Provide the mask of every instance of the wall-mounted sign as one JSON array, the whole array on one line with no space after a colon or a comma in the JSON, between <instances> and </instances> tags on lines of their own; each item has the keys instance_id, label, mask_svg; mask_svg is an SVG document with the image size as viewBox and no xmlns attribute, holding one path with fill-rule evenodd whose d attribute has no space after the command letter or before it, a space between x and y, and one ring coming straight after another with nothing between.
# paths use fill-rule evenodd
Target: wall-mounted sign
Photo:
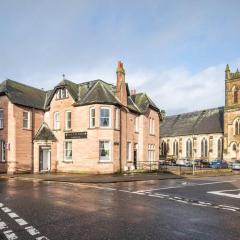
<instances>
[{"instance_id":1,"label":"wall-mounted sign","mask_svg":"<svg viewBox=\"0 0 240 240\"><path fill-rule=\"evenodd\" d=\"M80 139L87 138L87 132L68 132L70 133L65 133L65 139Z\"/></svg>"}]
</instances>

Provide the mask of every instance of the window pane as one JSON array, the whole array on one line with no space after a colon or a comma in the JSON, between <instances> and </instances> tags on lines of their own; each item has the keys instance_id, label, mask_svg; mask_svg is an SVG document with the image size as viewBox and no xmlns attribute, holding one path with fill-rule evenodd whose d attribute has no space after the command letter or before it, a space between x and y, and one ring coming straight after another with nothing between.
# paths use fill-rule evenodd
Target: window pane
<instances>
[{"instance_id":1,"label":"window pane","mask_svg":"<svg viewBox=\"0 0 240 240\"><path fill-rule=\"evenodd\" d=\"M110 160L110 142L108 141L100 141L99 144L99 156L100 160L107 161L105 160Z\"/></svg>"},{"instance_id":2,"label":"window pane","mask_svg":"<svg viewBox=\"0 0 240 240\"><path fill-rule=\"evenodd\" d=\"M109 127L110 125L110 111L111 110L107 109L104 108L100 109L100 127Z\"/></svg>"},{"instance_id":3,"label":"window pane","mask_svg":"<svg viewBox=\"0 0 240 240\"><path fill-rule=\"evenodd\" d=\"M66 113L66 119L65 120L66 122L65 125L66 123L65 128L67 129L71 129L71 113L72 112L68 111Z\"/></svg>"},{"instance_id":4,"label":"window pane","mask_svg":"<svg viewBox=\"0 0 240 240\"><path fill-rule=\"evenodd\" d=\"M65 142L64 151L64 159L67 160L72 160L72 142Z\"/></svg>"}]
</instances>

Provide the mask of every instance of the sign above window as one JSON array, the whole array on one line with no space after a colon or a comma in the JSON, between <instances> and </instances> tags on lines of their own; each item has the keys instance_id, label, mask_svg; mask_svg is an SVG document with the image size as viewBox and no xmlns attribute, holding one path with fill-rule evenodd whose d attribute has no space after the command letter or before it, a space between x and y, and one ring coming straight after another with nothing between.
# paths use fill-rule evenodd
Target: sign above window
<instances>
[{"instance_id":1,"label":"sign above window","mask_svg":"<svg viewBox=\"0 0 240 240\"><path fill-rule=\"evenodd\" d=\"M80 139L87 138L87 132L68 132L70 133L65 133L65 139Z\"/></svg>"}]
</instances>

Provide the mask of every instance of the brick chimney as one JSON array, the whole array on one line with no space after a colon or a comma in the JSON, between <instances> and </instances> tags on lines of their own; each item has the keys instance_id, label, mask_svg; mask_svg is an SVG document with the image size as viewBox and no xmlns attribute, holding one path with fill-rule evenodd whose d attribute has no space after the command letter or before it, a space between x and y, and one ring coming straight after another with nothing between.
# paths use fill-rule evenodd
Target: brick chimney
<instances>
[{"instance_id":1,"label":"brick chimney","mask_svg":"<svg viewBox=\"0 0 240 240\"><path fill-rule=\"evenodd\" d=\"M119 60L116 72L117 76L117 82L116 87L117 87L116 91L116 95L122 104L126 106L127 104L127 93L125 79L125 71L123 67L123 63L120 61Z\"/></svg>"}]
</instances>

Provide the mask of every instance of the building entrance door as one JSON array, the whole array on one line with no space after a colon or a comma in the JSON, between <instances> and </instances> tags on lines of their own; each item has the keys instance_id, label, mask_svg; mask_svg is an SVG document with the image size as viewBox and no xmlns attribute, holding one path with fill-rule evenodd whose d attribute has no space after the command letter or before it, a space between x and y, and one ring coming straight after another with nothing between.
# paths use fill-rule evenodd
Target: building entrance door
<instances>
[{"instance_id":1,"label":"building entrance door","mask_svg":"<svg viewBox=\"0 0 240 240\"><path fill-rule=\"evenodd\" d=\"M49 147L41 147L40 150L39 169L41 172L50 171L51 161L51 148Z\"/></svg>"},{"instance_id":2,"label":"building entrance door","mask_svg":"<svg viewBox=\"0 0 240 240\"><path fill-rule=\"evenodd\" d=\"M134 155L133 160L134 168L137 169L137 152L138 144L134 144Z\"/></svg>"}]
</instances>

